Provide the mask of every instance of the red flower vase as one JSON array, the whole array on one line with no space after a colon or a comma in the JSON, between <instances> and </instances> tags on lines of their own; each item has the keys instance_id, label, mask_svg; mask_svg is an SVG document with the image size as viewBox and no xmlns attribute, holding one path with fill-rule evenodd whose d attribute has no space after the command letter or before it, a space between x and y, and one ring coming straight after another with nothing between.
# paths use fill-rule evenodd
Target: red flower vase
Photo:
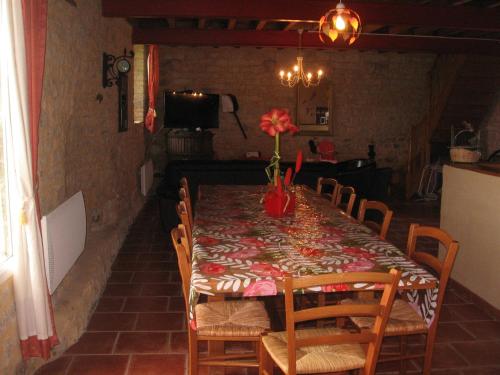
<instances>
[{"instance_id":1,"label":"red flower vase","mask_svg":"<svg viewBox=\"0 0 500 375\"><path fill-rule=\"evenodd\" d=\"M286 215L294 213L296 197L294 191L281 191L273 187L268 191L267 191L264 197L264 206L265 210L269 216L274 217L282 217Z\"/></svg>"}]
</instances>

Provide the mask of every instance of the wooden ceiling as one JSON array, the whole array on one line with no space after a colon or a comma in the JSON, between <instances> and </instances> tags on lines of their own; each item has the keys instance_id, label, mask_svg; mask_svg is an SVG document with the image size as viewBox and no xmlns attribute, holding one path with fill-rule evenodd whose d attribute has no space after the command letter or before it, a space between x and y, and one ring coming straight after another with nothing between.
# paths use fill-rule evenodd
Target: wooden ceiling
<instances>
[{"instance_id":1,"label":"wooden ceiling","mask_svg":"<svg viewBox=\"0 0 500 375\"><path fill-rule=\"evenodd\" d=\"M396 2L380 1L343 1L346 6L358 12L363 23L362 36L349 48L340 39L332 45L324 45L317 36L318 21L321 16L336 5L337 0L138 0L102 0L102 14L106 17L119 17L128 19L133 26L133 44L158 44L174 46L184 45L195 46L213 46L298 47L298 29L308 30L303 37L303 48L334 49L352 49L388 51L428 51L440 53L474 53L500 56L500 0L405 0Z\"/></svg>"}]
</instances>

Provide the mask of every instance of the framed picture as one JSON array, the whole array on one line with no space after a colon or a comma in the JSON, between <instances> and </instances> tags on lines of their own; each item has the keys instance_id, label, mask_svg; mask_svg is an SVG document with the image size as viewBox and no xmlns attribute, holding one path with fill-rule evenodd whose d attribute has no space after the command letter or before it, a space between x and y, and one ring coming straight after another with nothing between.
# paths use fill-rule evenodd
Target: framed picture
<instances>
[{"instance_id":1,"label":"framed picture","mask_svg":"<svg viewBox=\"0 0 500 375\"><path fill-rule=\"evenodd\" d=\"M331 111L332 107L331 103L332 97L332 88L328 81L324 80L318 86L306 88L299 83L296 90L297 103L296 106L296 114L297 124L300 128L300 134L307 135L328 135L332 133Z\"/></svg>"}]
</instances>

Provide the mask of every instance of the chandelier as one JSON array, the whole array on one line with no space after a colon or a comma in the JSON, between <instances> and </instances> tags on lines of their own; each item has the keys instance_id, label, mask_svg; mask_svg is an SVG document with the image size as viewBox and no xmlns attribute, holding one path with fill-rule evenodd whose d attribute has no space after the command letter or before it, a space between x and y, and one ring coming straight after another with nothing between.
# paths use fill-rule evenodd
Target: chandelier
<instances>
[{"instance_id":1,"label":"chandelier","mask_svg":"<svg viewBox=\"0 0 500 375\"><path fill-rule=\"evenodd\" d=\"M319 22L319 34L320 40L324 43L328 42L324 39L324 35L333 42L340 36L350 45L354 43L360 35L361 31L361 20L358 14L354 11L345 7L341 0L340 0L335 9L331 9L323 16L321 18Z\"/></svg>"},{"instance_id":2,"label":"chandelier","mask_svg":"<svg viewBox=\"0 0 500 375\"><path fill-rule=\"evenodd\" d=\"M281 85L288 87L293 87L301 81L304 87L317 86L320 82L323 75L323 72L320 68L314 76L312 72L305 72L303 65L303 56L301 55L302 45L302 36L303 30L299 28L299 45L298 50L297 63L293 66L292 71L288 71L280 70L279 74Z\"/></svg>"}]
</instances>

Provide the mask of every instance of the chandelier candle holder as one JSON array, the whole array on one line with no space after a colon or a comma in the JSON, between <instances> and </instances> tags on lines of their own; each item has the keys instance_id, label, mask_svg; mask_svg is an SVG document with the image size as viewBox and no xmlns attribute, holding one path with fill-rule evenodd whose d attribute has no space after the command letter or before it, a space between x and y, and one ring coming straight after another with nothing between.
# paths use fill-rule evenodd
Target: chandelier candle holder
<instances>
[{"instance_id":1,"label":"chandelier candle holder","mask_svg":"<svg viewBox=\"0 0 500 375\"><path fill-rule=\"evenodd\" d=\"M299 28L299 45L298 50L297 63L293 66L292 70L285 73L285 70L280 70L279 75L281 84L285 86L290 88L295 86L301 81L304 87L318 86L323 76L323 70L319 69L314 75L310 70L307 74L303 66L302 45L302 36L303 30Z\"/></svg>"},{"instance_id":2,"label":"chandelier candle holder","mask_svg":"<svg viewBox=\"0 0 500 375\"><path fill-rule=\"evenodd\" d=\"M361 20L359 15L354 11L345 7L345 5L340 0L335 9L331 9L323 16L322 16L319 22L319 38L324 44L331 40L332 44L339 36L350 45L354 43L359 37L361 33Z\"/></svg>"}]
</instances>

